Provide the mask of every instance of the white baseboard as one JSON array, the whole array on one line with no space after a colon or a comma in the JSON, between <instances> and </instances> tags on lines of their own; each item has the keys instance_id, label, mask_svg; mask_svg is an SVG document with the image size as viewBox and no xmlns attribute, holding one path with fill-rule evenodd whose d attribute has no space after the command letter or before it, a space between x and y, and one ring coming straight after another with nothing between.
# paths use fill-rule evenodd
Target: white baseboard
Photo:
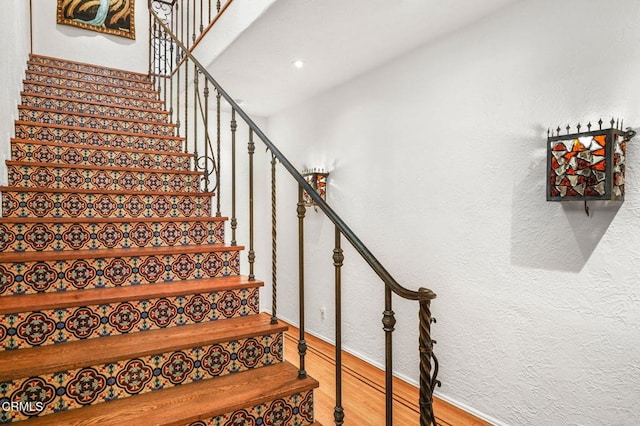
<instances>
[{"instance_id":1,"label":"white baseboard","mask_svg":"<svg viewBox=\"0 0 640 426\"><path fill-rule=\"evenodd\" d=\"M435 391L434 393L436 397L470 414L495 426L509 426L508 424L503 422L451 397L441 392ZM384 370L384 365L368 358L357 351L349 348L343 345L343 350L348 353L360 359L365 362L378 368ZM306 329L305 332L310 334L317 338L330 344L335 346L335 341L319 334L311 330ZM394 376L416 387L419 387L419 383L414 379L408 377L402 374L394 373ZM300 326L299 323L284 316L279 315L278 317L284 321L296 327Z\"/></svg>"}]
</instances>

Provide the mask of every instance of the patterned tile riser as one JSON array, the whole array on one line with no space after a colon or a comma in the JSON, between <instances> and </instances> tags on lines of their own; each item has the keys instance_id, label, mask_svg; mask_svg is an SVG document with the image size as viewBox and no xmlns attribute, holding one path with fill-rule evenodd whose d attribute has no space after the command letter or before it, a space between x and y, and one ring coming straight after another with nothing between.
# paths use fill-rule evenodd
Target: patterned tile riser
<instances>
[{"instance_id":1,"label":"patterned tile riser","mask_svg":"<svg viewBox=\"0 0 640 426\"><path fill-rule=\"evenodd\" d=\"M60 110L70 112L90 114L125 119L133 119L166 123L168 122L168 114L158 111L148 110L139 110L126 107L120 107L116 105L96 105L74 100L64 99L57 99L34 95L24 94L22 97L22 105L27 106Z\"/></svg>"},{"instance_id":2,"label":"patterned tile riser","mask_svg":"<svg viewBox=\"0 0 640 426\"><path fill-rule=\"evenodd\" d=\"M310 390L304 393L298 393L291 396L279 399L263 404L244 409L234 411L234 412L209 419L194 422L189 424L189 426L295 426L304 426L313 424L314 418L314 408L313 391Z\"/></svg>"},{"instance_id":3,"label":"patterned tile riser","mask_svg":"<svg viewBox=\"0 0 640 426\"><path fill-rule=\"evenodd\" d=\"M41 412L29 413L14 411L0 411L0 422L22 420L34 415L44 415L131 396L238 372L282 362L282 333L277 333L234 341L120 361L112 363L86 367L7 382L0 384L0 401L22 401L43 402L44 408Z\"/></svg>"},{"instance_id":4,"label":"patterned tile riser","mask_svg":"<svg viewBox=\"0 0 640 426\"><path fill-rule=\"evenodd\" d=\"M23 85L23 92L45 96L55 96L75 100L83 100L107 104L111 104L119 106L124 106L151 109L163 109L164 103L159 100L132 98L105 93L87 92L80 92L76 89L61 87L52 87L26 81Z\"/></svg>"},{"instance_id":5,"label":"patterned tile riser","mask_svg":"<svg viewBox=\"0 0 640 426\"><path fill-rule=\"evenodd\" d=\"M153 172L143 172L87 169L59 167L22 166L8 165L7 169L9 186L24 188L75 189L121 191L149 191L172 192L200 192L200 175L188 174Z\"/></svg>"},{"instance_id":6,"label":"patterned tile riser","mask_svg":"<svg viewBox=\"0 0 640 426\"><path fill-rule=\"evenodd\" d=\"M15 134L17 139L30 139L40 141L97 146L146 150L177 152L182 152L183 147L183 143L181 139L177 138L153 136L141 134L137 135L125 135L90 129L74 129L56 128L55 126L43 125L37 125L15 124Z\"/></svg>"},{"instance_id":7,"label":"patterned tile riser","mask_svg":"<svg viewBox=\"0 0 640 426\"><path fill-rule=\"evenodd\" d=\"M90 147L86 148L75 146L51 145L17 142L13 142L11 152L12 160L19 161L42 162L58 164L118 167L129 167L151 169L162 169L178 171L189 171L191 167L191 156L185 155L158 154L102 149Z\"/></svg>"},{"instance_id":8,"label":"patterned tile riser","mask_svg":"<svg viewBox=\"0 0 640 426\"><path fill-rule=\"evenodd\" d=\"M183 196L102 194L62 193L48 193L9 191L2 192L3 202L2 212L4 217L123 217L208 217L211 213L211 197L195 195Z\"/></svg>"},{"instance_id":9,"label":"patterned tile riser","mask_svg":"<svg viewBox=\"0 0 640 426\"><path fill-rule=\"evenodd\" d=\"M152 135L174 136L175 127L166 124L148 123L133 122L119 119L79 116L72 113L55 112L19 109L19 120L37 123L52 124L84 128L95 129L119 131Z\"/></svg>"},{"instance_id":10,"label":"patterned tile riser","mask_svg":"<svg viewBox=\"0 0 640 426\"><path fill-rule=\"evenodd\" d=\"M90 338L96 338L219 320L257 314L259 310L259 289L255 288L230 291L199 294L87 306L4 315L0 317L0 350L11 350L37 346L56 344Z\"/></svg>"},{"instance_id":11,"label":"patterned tile riser","mask_svg":"<svg viewBox=\"0 0 640 426\"><path fill-rule=\"evenodd\" d=\"M145 75L141 74L130 73L122 70L115 70L93 66L86 64L79 64L67 62L53 58L46 58L34 56L29 59L29 66L31 66L39 64L45 66L57 67L66 69L79 71L85 73L100 75L111 76L117 78L140 81L147 82L149 81L149 77Z\"/></svg>"},{"instance_id":12,"label":"patterned tile riser","mask_svg":"<svg viewBox=\"0 0 640 426\"><path fill-rule=\"evenodd\" d=\"M110 76L98 75L91 73L63 69L49 66L45 66L37 64L29 64L27 71L27 79L29 79L30 72L45 74L52 76L81 80L97 83L146 90L153 90L153 84L149 81L134 81Z\"/></svg>"},{"instance_id":13,"label":"patterned tile riser","mask_svg":"<svg viewBox=\"0 0 640 426\"><path fill-rule=\"evenodd\" d=\"M205 253L206 246L202 246L204 253L160 255L137 255L108 258L44 261L0 264L0 295L7 296L14 294L27 294L97 288L114 287L172 281L239 275L239 252L230 250L221 252Z\"/></svg>"},{"instance_id":14,"label":"patterned tile riser","mask_svg":"<svg viewBox=\"0 0 640 426\"><path fill-rule=\"evenodd\" d=\"M121 96L128 96L147 99L158 100L158 93L154 91L146 91L128 87L105 85L100 83L96 83L88 81L76 80L72 80L60 77L43 75L39 74L27 73L26 80L31 83L60 86L75 90L92 91Z\"/></svg>"},{"instance_id":15,"label":"patterned tile riser","mask_svg":"<svg viewBox=\"0 0 640 426\"><path fill-rule=\"evenodd\" d=\"M182 222L178 219L173 221L161 222L136 222L134 218L133 222L119 223L30 223L23 224L7 223L0 224L0 251L5 252L14 251L19 252L103 249L111 248L160 247L200 244L219 244L224 242L224 223L211 221Z\"/></svg>"}]
</instances>

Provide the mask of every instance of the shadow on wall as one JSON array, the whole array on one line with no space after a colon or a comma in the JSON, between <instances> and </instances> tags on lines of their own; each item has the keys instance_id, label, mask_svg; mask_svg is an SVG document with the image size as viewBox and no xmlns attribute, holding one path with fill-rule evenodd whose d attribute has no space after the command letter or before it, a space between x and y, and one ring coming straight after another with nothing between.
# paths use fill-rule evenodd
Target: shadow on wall
<instances>
[{"instance_id":1,"label":"shadow on wall","mask_svg":"<svg viewBox=\"0 0 640 426\"><path fill-rule=\"evenodd\" d=\"M512 205L511 263L520 266L546 270L572 272L576 273L581 271L611 224L621 206L621 202L592 201L588 202L590 216L586 215L583 201L546 202L546 152L543 145L542 152L538 149L529 155L533 159L525 173L520 172L521 179L515 184ZM540 140L524 141L523 146L540 146Z\"/></svg>"}]
</instances>

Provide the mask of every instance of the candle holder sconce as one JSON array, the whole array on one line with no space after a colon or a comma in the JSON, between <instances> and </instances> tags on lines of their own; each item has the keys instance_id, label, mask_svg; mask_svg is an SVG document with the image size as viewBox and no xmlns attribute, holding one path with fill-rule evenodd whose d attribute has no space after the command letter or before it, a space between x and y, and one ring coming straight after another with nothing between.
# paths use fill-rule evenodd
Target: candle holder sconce
<instances>
[{"instance_id":1,"label":"candle holder sconce","mask_svg":"<svg viewBox=\"0 0 640 426\"><path fill-rule=\"evenodd\" d=\"M321 168L313 168L302 171L302 175L310 186L315 189L322 199L326 201L327 180L329 173ZM315 209L316 203L306 191L303 191L303 198L305 206L309 207L313 206Z\"/></svg>"},{"instance_id":2,"label":"candle holder sconce","mask_svg":"<svg viewBox=\"0 0 640 426\"><path fill-rule=\"evenodd\" d=\"M559 127L554 131L549 128L547 142L547 201L585 201L585 213L589 215L587 201L596 200L624 201L625 187L626 145L637 133L630 128L623 130L623 121L611 119L609 128L602 128L603 121L599 119L596 131L592 129L592 123L587 123L585 132L579 123L576 127L576 132L572 133L570 125L566 127L566 134L560 134L562 129Z\"/></svg>"}]
</instances>

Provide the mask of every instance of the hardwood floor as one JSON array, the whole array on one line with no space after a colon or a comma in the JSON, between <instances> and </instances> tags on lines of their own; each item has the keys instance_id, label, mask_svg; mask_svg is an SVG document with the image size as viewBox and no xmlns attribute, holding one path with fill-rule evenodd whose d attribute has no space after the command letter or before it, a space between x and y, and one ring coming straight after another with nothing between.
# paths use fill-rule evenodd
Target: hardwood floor
<instances>
[{"instance_id":1,"label":"hardwood floor","mask_svg":"<svg viewBox=\"0 0 640 426\"><path fill-rule=\"evenodd\" d=\"M379 426L385 424L384 374L385 372L343 351L343 405L345 413L345 426ZM333 413L335 402L335 377L334 346L308 334L306 338L308 347L305 364L308 374L320 382L320 387L314 393L316 421L326 426L334 424ZM394 379L394 425L408 426L419 425L418 388L399 379ZM483 426L489 424L443 401L435 399L434 404L438 424L444 426ZM285 334L285 359L298 367L299 356L297 352L298 331L296 327L289 325L289 329Z\"/></svg>"}]
</instances>

